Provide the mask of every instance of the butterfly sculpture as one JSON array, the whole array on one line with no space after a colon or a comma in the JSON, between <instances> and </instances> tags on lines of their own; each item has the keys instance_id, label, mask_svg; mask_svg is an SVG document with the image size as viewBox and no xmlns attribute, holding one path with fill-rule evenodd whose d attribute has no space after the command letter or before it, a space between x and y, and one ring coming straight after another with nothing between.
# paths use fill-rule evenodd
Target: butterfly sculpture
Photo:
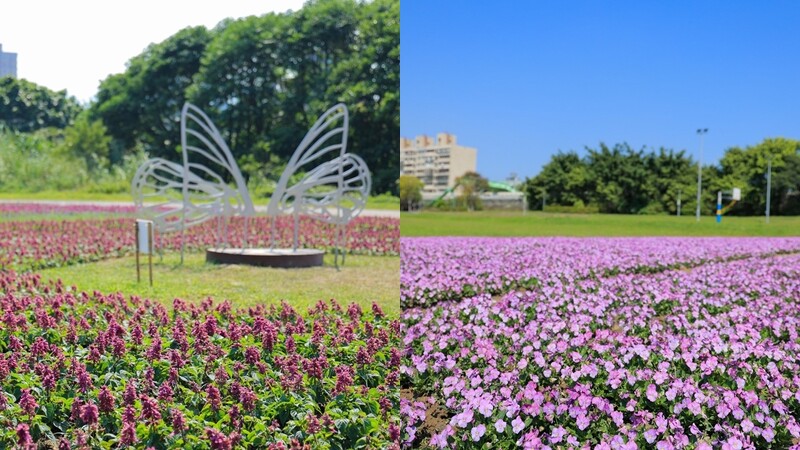
<instances>
[{"instance_id":1,"label":"butterfly sculpture","mask_svg":"<svg viewBox=\"0 0 800 450\"><path fill-rule=\"evenodd\" d=\"M247 245L248 219L256 213L243 177L227 145L212 121L196 106L186 103L181 112L181 141L183 165L160 158L149 159L139 167L132 181L132 192L135 204L142 213L152 219L158 232L182 231L181 260L184 252L184 232L186 228L214 218L219 219L220 234L227 246L227 222L230 217L242 215L245 219L245 248ZM346 153L349 120L346 105L337 104L321 116L308 132L290 159L268 204L267 215L271 216L270 249L275 247L275 219L280 215L290 213L294 216L293 250L298 249L299 217L304 215L336 225L335 246L336 250L335 263L337 267L340 250L346 241L346 224L364 209L371 186L369 171L364 161L356 155Z\"/></svg>"},{"instance_id":2,"label":"butterfly sculpture","mask_svg":"<svg viewBox=\"0 0 800 450\"><path fill-rule=\"evenodd\" d=\"M156 230L160 232L181 231L181 260L183 260L185 243L184 236L185 229L214 218L224 219L218 223L226 229L219 234L227 244L227 219L236 215L247 217L254 215L255 211L243 177L227 145L216 127L206 114L192 104L186 103L181 111L181 131L182 165L159 158L149 159L139 167L132 181L132 191L135 204L142 213L153 220ZM245 226L245 242L247 238L247 220ZM228 185L229 180L234 183L235 188ZM152 205L144 202L154 200Z\"/></svg>"},{"instance_id":3,"label":"butterfly sculpture","mask_svg":"<svg viewBox=\"0 0 800 450\"><path fill-rule=\"evenodd\" d=\"M335 243L335 264L338 264L339 250L346 239L346 224L364 209L371 187L371 179L365 162L356 155L346 153L349 120L348 111L344 104L337 104L321 116L310 129L293 154L281 176L267 208L267 215L274 217L291 212L294 220L293 251L298 247L299 216L306 215L336 226ZM271 222L270 247L275 247L275 220ZM299 181L290 184L298 175L302 175Z\"/></svg>"}]
</instances>

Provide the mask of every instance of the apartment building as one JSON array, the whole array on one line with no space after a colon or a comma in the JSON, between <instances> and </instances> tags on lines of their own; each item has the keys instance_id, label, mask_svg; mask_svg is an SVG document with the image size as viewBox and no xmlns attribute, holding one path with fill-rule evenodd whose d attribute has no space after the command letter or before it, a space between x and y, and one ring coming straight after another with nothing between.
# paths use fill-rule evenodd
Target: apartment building
<instances>
[{"instance_id":1,"label":"apartment building","mask_svg":"<svg viewBox=\"0 0 800 450\"><path fill-rule=\"evenodd\" d=\"M457 144L456 136L448 133L438 133L435 139L422 134L414 139L400 137L401 175L408 175L417 177L425 184L423 195L427 197L434 195L439 195L449 188L455 186L455 180L467 172L476 171L477 152L475 148L461 146Z\"/></svg>"},{"instance_id":2,"label":"apartment building","mask_svg":"<svg viewBox=\"0 0 800 450\"><path fill-rule=\"evenodd\" d=\"M0 44L0 77L9 76L16 78L17 76L17 53L9 53L3 52L2 48L2 44Z\"/></svg>"}]
</instances>

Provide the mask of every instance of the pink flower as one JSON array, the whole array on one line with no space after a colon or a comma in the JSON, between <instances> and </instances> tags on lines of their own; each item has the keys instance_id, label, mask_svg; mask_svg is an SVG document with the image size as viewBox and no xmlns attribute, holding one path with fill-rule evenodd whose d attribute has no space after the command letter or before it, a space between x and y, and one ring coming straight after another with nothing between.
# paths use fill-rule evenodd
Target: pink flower
<instances>
[{"instance_id":1,"label":"pink flower","mask_svg":"<svg viewBox=\"0 0 800 450\"><path fill-rule=\"evenodd\" d=\"M113 411L115 406L115 401L113 395L107 386L103 386L98 394L99 410L106 413Z\"/></svg>"},{"instance_id":2,"label":"pink flower","mask_svg":"<svg viewBox=\"0 0 800 450\"><path fill-rule=\"evenodd\" d=\"M524 429L525 425L525 423L521 420L519 416L512 421L512 429L515 434L517 434Z\"/></svg>"},{"instance_id":3,"label":"pink flower","mask_svg":"<svg viewBox=\"0 0 800 450\"><path fill-rule=\"evenodd\" d=\"M474 442L478 442L485 433L486 429L486 427L482 424L472 428L471 433L472 439Z\"/></svg>"},{"instance_id":4,"label":"pink flower","mask_svg":"<svg viewBox=\"0 0 800 450\"><path fill-rule=\"evenodd\" d=\"M725 444L727 445L729 449L734 450L740 450L744 447L742 443L738 438L734 437L730 437L726 442ZM725 445L723 445L723 448L725 448Z\"/></svg>"},{"instance_id":5,"label":"pink flower","mask_svg":"<svg viewBox=\"0 0 800 450\"><path fill-rule=\"evenodd\" d=\"M89 425L95 425L98 421L98 408L95 404L91 403L87 403L82 406L80 415L83 422Z\"/></svg>"},{"instance_id":6,"label":"pink flower","mask_svg":"<svg viewBox=\"0 0 800 450\"><path fill-rule=\"evenodd\" d=\"M159 421L161 418L161 414L159 409L158 402L154 399L148 396L142 396L142 417L147 419L148 423L153 423Z\"/></svg>"},{"instance_id":7,"label":"pink flower","mask_svg":"<svg viewBox=\"0 0 800 450\"><path fill-rule=\"evenodd\" d=\"M507 425L501 418L500 420L496 421L494 425L495 428L498 433L503 433Z\"/></svg>"},{"instance_id":8,"label":"pink flower","mask_svg":"<svg viewBox=\"0 0 800 450\"><path fill-rule=\"evenodd\" d=\"M35 411L38 405L34 397L30 393L28 388L22 390L21 396L19 402L19 403L22 408L28 416L35 416Z\"/></svg>"},{"instance_id":9,"label":"pink flower","mask_svg":"<svg viewBox=\"0 0 800 450\"><path fill-rule=\"evenodd\" d=\"M647 388L646 392L646 396L649 401L654 402L655 402L658 397L658 393L655 385L654 384L650 384Z\"/></svg>"},{"instance_id":10,"label":"pink flower","mask_svg":"<svg viewBox=\"0 0 800 450\"><path fill-rule=\"evenodd\" d=\"M207 399L213 411L219 411L221 407L221 399L219 390L213 385L209 384L206 389Z\"/></svg>"},{"instance_id":11,"label":"pink flower","mask_svg":"<svg viewBox=\"0 0 800 450\"><path fill-rule=\"evenodd\" d=\"M186 424L185 419L181 411L176 409L171 409L171 419L172 423L171 423L174 433L180 433L186 430Z\"/></svg>"},{"instance_id":12,"label":"pink flower","mask_svg":"<svg viewBox=\"0 0 800 450\"><path fill-rule=\"evenodd\" d=\"M558 443L562 441L563 437L567 434L567 432L563 427L559 426L553 430L550 436L550 440L554 443Z\"/></svg>"},{"instance_id":13,"label":"pink flower","mask_svg":"<svg viewBox=\"0 0 800 450\"><path fill-rule=\"evenodd\" d=\"M29 431L29 426L26 424L17 424L16 430L18 441L20 448L27 450L36 448L35 444L34 444Z\"/></svg>"},{"instance_id":14,"label":"pink flower","mask_svg":"<svg viewBox=\"0 0 800 450\"><path fill-rule=\"evenodd\" d=\"M137 438L135 429L135 425L132 423L124 422L120 434L120 445L132 445L137 443Z\"/></svg>"},{"instance_id":15,"label":"pink flower","mask_svg":"<svg viewBox=\"0 0 800 450\"><path fill-rule=\"evenodd\" d=\"M211 428L206 428L206 434L209 441L211 445L212 450L231 450L232 446L231 440L226 435L219 431Z\"/></svg>"},{"instance_id":16,"label":"pink flower","mask_svg":"<svg viewBox=\"0 0 800 450\"><path fill-rule=\"evenodd\" d=\"M577 418L576 419L576 426L577 426L579 430L583 431L584 430L589 426L591 422L589 418L584 414L579 414Z\"/></svg>"}]
</instances>

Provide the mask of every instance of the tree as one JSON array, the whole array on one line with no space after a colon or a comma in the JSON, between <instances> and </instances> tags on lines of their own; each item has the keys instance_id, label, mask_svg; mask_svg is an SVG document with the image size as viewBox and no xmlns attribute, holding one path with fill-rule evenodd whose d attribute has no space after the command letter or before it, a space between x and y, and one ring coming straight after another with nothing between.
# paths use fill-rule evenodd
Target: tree
<instances>
[{"instance_id":1,"label":"tree","mask_svg":"<svg viewBox=\"0 0 800 450\"><path fill-rule=\"evenodd\" d=\"M12 130L23 132L28 132L48 127L63 128L71 124L80 112L82 108L74 97L69 96L65 90L56 92L27 80L10 77L1 77L0 82L0 125Z\"/></svg>"},{"instance_id":2,"label":"tree","mask_svg":"<svg viewBox=\"0 0 800 450\"><path fill-rule=\"evenodd\" d=\"M782 138L768 138L756 145L743 148L735 147L728 148L720 162L720 179L718 184L713 187L714 196L718 190L729 190L734 187L742 188L742 201L732 210L730 214L755 215L764 214L766 205L766 177L768 162L772 159L773 180L772 191L772 198L776 199L788 196L788 191L792 188L793 171L791 165L787 165L787 160L796 155L800 148L800 141ZM783 214L780 201L773 201L771 214ZM778 174L778 182L773 178Z\"/></svg>"},{"instance_id":3,"label":"tree","mask_svg":"<svg viewBox=\"0 0 800 450\"><path fill-rule=\"evenodd\" d=\"M424 187L424 183L419 179L417 177L405 175L401 175L398 181L401 209L406 211L414 209L415 205L422 201L422 191Z\"/></svg>"},{"instance_id":4,"label":"tree","mask_svg":"<svg viewBox=\"0 0 800 450\"><path fill-rule=\"evenodd\" d=\"M210 31L202 27L184 29L161 43L152 45L141 54L131 59L124 73L111 76L104 80L91 111L91 119L101 119L113 138L110 160L116 164L124 153L140 147L151 155L174 159L179 144L178 115L184 101L191 101L205 111L219 128L237 161L246 165L245 176L263 172L274 164L275 156L285 163L319 115L338 102L346 103L350 112L349 152L360 155L372 170L374 193L397 192L399 116L399 6L396 0L357 1L353 0L310 0L299 11L222 21Z\"/></svg>"},{"instance_id":5,"label":"tree","mask_svg":"<svg viewBox=\"0 0 800 450\"><path fill-rule=\"evenodd\" d=\"M648 205L654 196L653 188L650 184L650 174L644 158L644 150L634 151L626 143L616 144L613 148L609 148L601 142L599 150L587 148L587 164L590 168L590 179L595 191L595 198L601 212L616 213L637 213Z\"/></svg>"},{"instance_id":6,"label":"tree","mask_svg":"<svg viewBox=\"0 0 800 450\"><path fill-rule=\"evenodd\" d=\"M111 139L106 133L106 128L100 120L91 121L86 114L81 114L72 126L68 127L64 132L66 150L70 155L84 160L90 173L95 172L108 166L109 151Z\"/></svg>"},{"instance_id":7,"label":"tree","mask_svg":"<svg viewBox=\"0 0 800 450\"><path fill-rule=\"evenodd\" d=\"M479 194L489 189L489 185L488 180L476 172L468 172L454 180L461 191L459 195L459 200L462 201L469 211L480 210L482 206Z\"/></svg>"},{"instance_id":8,"label":"tree","mask_svg":"<svg viewBox=\"0 0 800 450\"><path fill-rule=\"evenodd\" d=\"M373 170L373 192L378 193L391 192L397 196L395 180L399 171L399 159L396 140L400 133L400 21L399 2L395 0L377 0L364 4L358 11L358 32L353 41L353 49L334 67L328 92L350 106L352 111L352 151L362 156Z\"/></svg>"},{"instance_id":9,"label":"tree","mask_svg":"<svg viewBox=\"0 0 800 450\"><path fill-rule=\"evenodd\" d=\"M543 196L546 196L546 202L566 206L581 206L590 201L589 168L576 152L557 152L534 178L526 180L524 188L527 192L528 204L531 209L539 208L543 203Z\"/></svg>"},{"instance_id":10,"label":"tree","mask_svg":"<svg viewBox=\"0 0 800 450\"><path fill-rule=\"evenodd\" d=\"M180 142L179 115L186 98L185 92L200 67L200 60L210 39L210 34L203 26L182 30L158 44L152 44L141 54L131 59L125 73L112 75L101 82L96 101L91 107L91 119L103 121L114 140L111 161L115 163L120 162L124 153L130 152L139 145L152 156L171 158Z\"/></svg>"},{"instance_id":11,"label":"tree","mask_svg":"<svg viewBox=\"0 0 800 450\"><path fill-rule=\"evenodd\" d=\"M783 166L773 171L772 180L772 189L773 193L771 205L771 214L776 213L788 215L795 215L800 214L800 156L796 153L783 157Z\"/></svg>"},{"instance_id":12,"label":"tree","mask_svg":"<svg viewBox=\"0 0 800 450\"><path fill-rule=\"evenodd\" d=\"M696 197L691 195L696 191L696 169L692 160L686 156L685 151L675 151L661 147L657 153L651 152L645 156L645 163L651 178L648 183L651 187L652 197L646 209L640 212L656 213L665 212L673 215L677 210L677 202L679 195L683 204L688 206L683 210L690 211L689 202Z\"/></svg>"}]
</instances>

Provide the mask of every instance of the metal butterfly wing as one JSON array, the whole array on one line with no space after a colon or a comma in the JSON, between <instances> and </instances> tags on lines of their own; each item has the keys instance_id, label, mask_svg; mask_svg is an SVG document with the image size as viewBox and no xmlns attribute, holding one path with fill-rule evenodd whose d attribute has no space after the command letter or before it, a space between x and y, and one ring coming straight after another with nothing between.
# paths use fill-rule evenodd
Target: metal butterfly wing
<instances>
[{"instance_id":1,"label":"metal butterfly wing","mask_svg":"<svg viewBox=\"0 0 800 450\"><path fill-rule=\"evenodd\" d=\"M154 218L154 222L159 232L182 231L181 255L182 261L185 245L185 229L214 218L222 218L220 226L225 228L219 232L227 245L227 219L236 215L250 217L256 213L243 177L230 150L216 127L204 112L190 103L185 103L181 113L181 131L182 165L158 158L149 160L140 167L133 181L132 188L135 201L140 210ZM144 206L144 200L148 198L167 198L153 206ZM168 209L168 212L157 213L155 209ZM245 243L247 240L247 221L245 221Z\"/></svg>"},{"instance_id":2,"label":"metal butterfly wing","mask_svg":"<svg viewBox=\"0 0 800 450\"><path fill-rule=\"evenodd\" d=\"M295 151L281 176L267 209L267 214L273 217L290 212L294 218L293 250L297 250L299 243L298 231L300 215L307 215L319 220L336 225L336 264L338 265L338 252L346 238L345 226L364 209L371 185L371 180L367 166L360 157L346 152L349 121L348 110L344 104L337 104L322 115L310 129ZM270 247L274 249L275 235L275 219L272 220ZM291 185L292 179L301 179Z\"/></svg>"}]
</instances>

